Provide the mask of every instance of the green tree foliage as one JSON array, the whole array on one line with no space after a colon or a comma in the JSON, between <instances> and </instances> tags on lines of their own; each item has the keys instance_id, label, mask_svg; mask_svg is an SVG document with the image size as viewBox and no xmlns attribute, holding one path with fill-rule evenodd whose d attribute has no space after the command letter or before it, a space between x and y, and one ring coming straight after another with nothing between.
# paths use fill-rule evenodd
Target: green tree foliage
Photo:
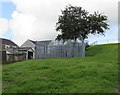
<instances>
[{"instance_id":1,"label":"green tree foliage","mask_svg":"<svg viewBox=\"0 0 120 95\"><path fill-rule=\"evenodd\" d=\"M88 34L104 34L105 30L108 29L109 26L106 21L107 21L107 16L104 15L97 12L94 12L94 14L88 14L90 13L85 10L81 8L83 7L72 6L70 5L66 7L65 10L61 11L62 13L62 15L60 15L57 23L56 24L56 31L60 31L58 32L62 33L58 35L56 39L57 40L72 40L76 41L78 39L83 40L87 38L88 38Z\"/></svg>"}]
</instances>

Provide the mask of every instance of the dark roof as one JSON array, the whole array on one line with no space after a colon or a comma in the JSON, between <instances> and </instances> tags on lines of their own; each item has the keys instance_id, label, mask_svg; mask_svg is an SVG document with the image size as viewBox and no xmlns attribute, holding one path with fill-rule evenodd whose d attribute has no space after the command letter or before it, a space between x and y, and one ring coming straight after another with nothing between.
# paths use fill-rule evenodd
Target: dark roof
<instances>
[{"instance_id":1,"label":"dark roof","mask_svg":"<svg viewBox=\"0 0 120 95\"><path fill-rule=\"evenodd\" d=\"M12 41L7 39L1 38L0 39L0 44L5 45L18 46L17 44L16 44Z\"/></svg>"},{"instance_id":2,"label":"dark roof","mask_svg":"<svg viewBox=\"0 0 120 95\"><path fill-rule=\"evenodd\" d=\"M22 47L18 48L10 48L6 50L11 53L7 53L10 54L21 54L27 52L30 48L33 52L33 49L30 47Z\"/></svg>"},{"instance_id":3,"label":"dark roof","mask_svg":"<svg viewBox=\"0 0 120 95\"><path fill-rule=\"evenodd\" d=\"M20 47L15 49L19 51L25 50L26 51L30 49L34 50L30 47Z\"/></svg>"}]
</instances>

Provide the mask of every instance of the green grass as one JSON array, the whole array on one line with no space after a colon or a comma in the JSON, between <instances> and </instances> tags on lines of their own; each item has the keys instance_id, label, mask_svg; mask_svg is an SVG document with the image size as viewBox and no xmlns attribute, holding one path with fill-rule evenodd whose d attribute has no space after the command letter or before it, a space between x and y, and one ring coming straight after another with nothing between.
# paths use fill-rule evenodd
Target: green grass
<instances>
[{"instance_id":1,"label":"green grass","mask_svg":"<svg viewBox=\"0 0 120 95\"><path fill-rule=\"evenodd\" d=\"M117 92L118 76L118 44L111 44L109 45L104 45L92 46L87 49L86 56L85 58L80 58L60 59L47 59L35 60L31 60L20 62L15 63L3 66L3 93L115 93Z\"/></svg>"}]
</instances>

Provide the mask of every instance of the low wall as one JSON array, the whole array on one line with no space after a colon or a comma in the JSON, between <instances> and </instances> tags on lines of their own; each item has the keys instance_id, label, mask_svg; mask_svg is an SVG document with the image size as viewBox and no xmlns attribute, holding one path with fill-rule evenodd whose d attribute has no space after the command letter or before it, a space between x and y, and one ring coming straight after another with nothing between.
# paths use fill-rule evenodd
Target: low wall
<instances>
[{"instance_id":1,"label":"low wall","mask_svg":"<svg viewBox=\"0 0 120 95\"><path fill-rule=\"evenodd\" d=\"M7 63L19 62L20 61L26 60L26 54L7 54L7 59L6 57Z\"/></svg>"},{"instance_id":2,"label":"low wall","mask_svg":"<svg viewBox=\"0 0 120 95\"><path fill-rule=\"evenodd\" d=\"M0 64L4 64L7 63L6 56L6 51L0 51L0 58L1 62L0 60L1 63Z\"/></svg>"}]
</instances>

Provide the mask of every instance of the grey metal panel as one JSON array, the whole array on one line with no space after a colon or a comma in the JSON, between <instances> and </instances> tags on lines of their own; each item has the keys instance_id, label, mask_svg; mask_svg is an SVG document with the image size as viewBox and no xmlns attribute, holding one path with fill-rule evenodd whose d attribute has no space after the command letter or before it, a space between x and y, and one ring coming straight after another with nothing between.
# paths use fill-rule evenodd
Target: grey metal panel
<instances>
[{"instance_id":1,"label":"grey metal panel","mask_svg":"<svg viewBox=\"0 0 120 95\"><path fill-rule=\"evenodd\" d=\"M64 58L79 57L85 57L85 44L83 43L72 43L62 44L46 43L42 42L41 44L41 42L37 42L36 45L36 57L37 59L48 58Z\"/></svg>"}]
</instances>

